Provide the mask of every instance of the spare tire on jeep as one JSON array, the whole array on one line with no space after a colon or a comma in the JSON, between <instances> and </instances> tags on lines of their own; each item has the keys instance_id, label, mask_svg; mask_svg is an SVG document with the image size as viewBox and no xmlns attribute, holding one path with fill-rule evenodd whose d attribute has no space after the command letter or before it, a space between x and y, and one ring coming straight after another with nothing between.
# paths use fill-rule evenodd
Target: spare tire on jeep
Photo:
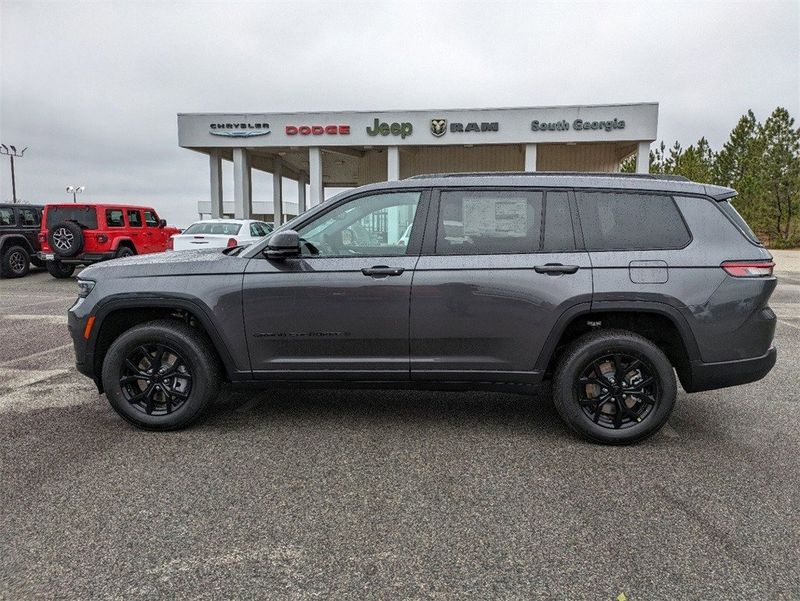
<instances>
[{"instance_id":1,"label":"spare tire on jeep","mask_svg":"<svg viewBox=\"0 0 800 601\"><path fill-rule=\"evenodd\" d=\"M64 221L53 226L48 232L48 243L56 255L67 257L72 257L79 253L83 246L84 241L81 227L76 223L68 221Z\"/></svg>"}]
</instances>

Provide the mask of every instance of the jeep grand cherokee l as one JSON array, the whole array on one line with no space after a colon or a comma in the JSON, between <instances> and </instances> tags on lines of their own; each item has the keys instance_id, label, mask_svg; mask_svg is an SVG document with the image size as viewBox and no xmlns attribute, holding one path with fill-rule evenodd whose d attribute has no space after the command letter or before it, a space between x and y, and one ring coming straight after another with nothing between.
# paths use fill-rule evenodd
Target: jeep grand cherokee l
<instances>
[{"instance_id":1,"label":"jeep grand cherokee l","mask_svg":"<svg viewBox=\"0 0 800 601\"><path fill-rule=\"evenodd\" d=\"M159 218L154 209L140 206L95 204L83 205L75 204L45 205L40 233L41 251L38 257L44 262L49 273L57 278L70 277L77 265L85 265L109 259L141 254L162 252L172 247L171 237L180 231L176 228L167 226L166 221Z\"/></svg>"},{"instance_id":2,"label":"jeep grand cherokee l","mask_svg":"<svg viewBox=\"0 0 800 601\"><path fill-rule=\"evenodd\" d=\"M344 193L310 210L251 247L129 258L88 268L80 276L80 297L68 314L79 370L93 379L121 417L144 429L167 430L185 426L200 417L224 381L265 386L321 385L440 389L492 389L525 392L551 378L555 407L569 426L591 441L620 444L642 440L666 422L676 400L676 373L687 393L752 382L765 376L777 360L772 342L777 319L767 304L776 284L771 257L730 204L734 190L673 178L639 175L531 173L424 176L368 186ZM408 244L397 244L411 224Z\"/></svg>"}]
</instances>

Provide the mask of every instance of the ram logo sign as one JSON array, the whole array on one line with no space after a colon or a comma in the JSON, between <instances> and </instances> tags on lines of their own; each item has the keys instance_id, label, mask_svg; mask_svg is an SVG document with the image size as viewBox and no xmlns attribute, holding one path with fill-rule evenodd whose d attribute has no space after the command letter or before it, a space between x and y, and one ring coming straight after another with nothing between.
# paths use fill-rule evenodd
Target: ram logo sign
<instances>
[{"instance_id":1,"label":"ram logo sign","mask_svg":"<svg viewBox=\"0 0 800 601\"><path fill-rule=\"evenodd\" d=\"M436 137L441 137L446 133L447 121L446 119L432 119L430 127L431 127L431 133Z\"/></svg>"}]
</instances>

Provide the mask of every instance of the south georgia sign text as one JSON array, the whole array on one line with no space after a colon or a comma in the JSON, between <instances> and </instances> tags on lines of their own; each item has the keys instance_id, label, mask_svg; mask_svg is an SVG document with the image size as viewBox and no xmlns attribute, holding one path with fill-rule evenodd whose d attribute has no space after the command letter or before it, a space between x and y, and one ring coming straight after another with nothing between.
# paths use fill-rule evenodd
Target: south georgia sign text
<instances>
[{"instance_id":1,"label":"south georgia sign text","mask_svg":"<svg viewBox=\"0 0 800 601\"><path fill-rule=\"evenodd\" d=\"M572 122L572 129L577 131L598 130L603 130L610 132L616 129L625 129L625 121L614 118L613 120L589 121L585 121L581 119L577 119ZM570 130L570 123L563 119L559 121L549 122L544 122L537 120L532 121L531 126L531 131L566 131Z\"/></svg>"}]
</instances>

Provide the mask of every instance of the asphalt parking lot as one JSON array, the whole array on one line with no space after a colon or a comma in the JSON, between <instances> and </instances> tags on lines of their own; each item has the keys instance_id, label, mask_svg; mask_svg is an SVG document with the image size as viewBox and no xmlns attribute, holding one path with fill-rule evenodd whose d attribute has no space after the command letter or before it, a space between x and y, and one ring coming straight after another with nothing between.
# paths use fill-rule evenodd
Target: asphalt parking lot
<instances>
[{"instance_id":1,"label":"asphalt parking lot","mask_svg":"<svg viewBox=\"0 0 800 601\"><path fill-rule=\"evenodd\" d=\"M503 394L346 391L226 392L205 422L186 431L164 434L139 432L120 420L88 380L76 373L64 314L77 295L74 280L59 281L40 271L20 280L0 281L0 598L367 599L615 599L622 593L628 600L800 599L800 338L800 272L783 272L771 305L778 315L779 364L764 381L737 388L690 395L681 392L670 422L657 436L637 446L611 449L582 442L564 429L544 390L535 398Z\"/></svg>"}]
</instances>

